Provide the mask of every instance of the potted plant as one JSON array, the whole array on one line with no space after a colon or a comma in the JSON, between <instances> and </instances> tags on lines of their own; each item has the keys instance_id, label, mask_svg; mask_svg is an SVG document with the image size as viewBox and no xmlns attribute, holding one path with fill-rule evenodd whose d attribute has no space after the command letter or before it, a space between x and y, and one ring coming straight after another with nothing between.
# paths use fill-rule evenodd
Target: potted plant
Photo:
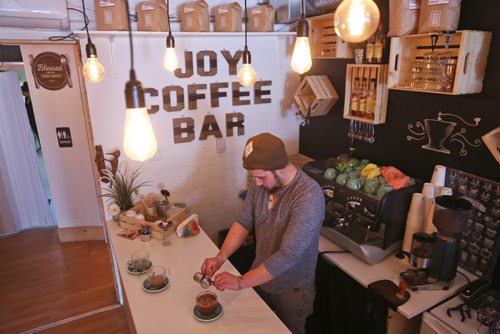
<instances>
[{"instance_id":1,"label":"potted plant","mask_svg":"<svg viewBox=\"0 0 500 334\"><path fill-rule=\"evenodd\" d=\"M109 186L103 189L105 193L101 196L109 198L112 202L118 206L121 211L125 211L129 209L133 206L133 194L139 195L138 194L141 187L149 185L149 182L145 181L140 181L139 178L141 172L139 168L131 172L127 171L123 172L119 169L117 169L114 174L111 169L106 168L102 171L105 176L101 179L108 181Z\"/></svg>"}]
</instances>

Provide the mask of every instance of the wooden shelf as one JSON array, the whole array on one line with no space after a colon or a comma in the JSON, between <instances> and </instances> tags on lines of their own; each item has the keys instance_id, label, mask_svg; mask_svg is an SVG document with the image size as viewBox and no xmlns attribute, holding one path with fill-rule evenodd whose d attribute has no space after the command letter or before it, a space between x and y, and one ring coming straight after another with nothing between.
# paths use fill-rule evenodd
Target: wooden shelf
<instances>
[{"instance_id":1,"label":"wooden shelf","mask_svg":"<svg viewBox=\"0 0 500 334\"><path fill-rule=\"evenodd\" d=\"M312 17L307 19L309 24L309 35L311 50L311 54L312 58L323 58L327 59L336 58L354 58L353 51L347 42L346 42L336 35L333 22L333 14L328 14Z\"/></svg>"},{"instance_id":2,"label":"wooden shelf","mask_svg":"<svg viewBox=\"0 0 500 334\"><path fill-rule=\"evenodd\" d=\"M450 35L440 34L426 34L410 35L391 38L391 44L388 79L388 88L392 89L453 95L481 93L491 38L491 32L463 30ZM442 85L433 78L426 80L422 78L423 74L419 72L430 68L431 64L425 60L430 57L452 59L452 64L449 70L448 86ZM436 73L443 73L445 64L441 60L436 63ZM420 80L414 80L415 76L420 76ZM448 36L449 42L445 43Z\"/></svg>"}]
</instances>

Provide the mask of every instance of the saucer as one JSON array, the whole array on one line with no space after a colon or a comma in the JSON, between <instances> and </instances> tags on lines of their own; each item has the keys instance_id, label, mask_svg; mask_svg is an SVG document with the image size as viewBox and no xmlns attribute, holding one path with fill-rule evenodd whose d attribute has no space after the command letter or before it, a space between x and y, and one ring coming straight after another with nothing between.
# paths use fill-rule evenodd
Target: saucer
<instances>
[{"instance_id":1,"label":"saucer","mask_svg":"<svg viewBox=\"0 0 500 334\"><path fill-rule=\"evenodd\" d=\"M127 269L128 273L135 275L139 275L145 273L151 269L152 263L151 261L148 261L148 263L145 269L143 270L139 270L134 268L128 264L127 265Z\"/></svg>"},{"instance_id":2,"label":"saucer","mask_svg":"<svg viewBox=\"0 0 500 334\"><path fill-rule=\"evenodd\" d=\"M153 293L160 292L166 289L169 285L169 280L167 277L161 286L155 287L151 286L148 279L145 279L143 283L143 289L148 292Z\"/></svg>"},{"instance_id":3,"label":"saucer","mask_svg":"<svg viewBox=\"0 0 500 334\"><path fill-rule=\"evenodd\" d=\"M198 320L203 322L207 322L214 321L222 316L223 312L222 304L218 303L216 308L212 313L208 314L204 314L199 311L196 306L193 309L193 316Z\"/></svg>"}]
</instances>

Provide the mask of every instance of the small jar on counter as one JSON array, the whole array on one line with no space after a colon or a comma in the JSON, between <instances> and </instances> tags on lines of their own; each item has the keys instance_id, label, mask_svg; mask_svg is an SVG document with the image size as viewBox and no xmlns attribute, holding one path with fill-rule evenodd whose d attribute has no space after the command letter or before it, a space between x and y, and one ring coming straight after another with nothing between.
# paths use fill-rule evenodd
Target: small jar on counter
<instances>
[{"instance_id":1,"label":"small jar on counter","mask_svg":"<svg viewBox=\"0 0 500 334\"><path fill-rule=\"evenodd\" d=\"M155 201L155 205L157 213L158 216L167 218L168 212L169 204L168 200L164 199L166 200L159 200Z\"/></svg>"}]
</instances>

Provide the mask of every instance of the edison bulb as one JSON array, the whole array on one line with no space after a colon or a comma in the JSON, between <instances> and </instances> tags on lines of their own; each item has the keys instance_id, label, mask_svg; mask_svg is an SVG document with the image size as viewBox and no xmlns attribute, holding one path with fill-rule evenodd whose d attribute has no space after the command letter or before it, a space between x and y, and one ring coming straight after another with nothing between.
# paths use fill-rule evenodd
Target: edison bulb
<instances>
[{"instance_id":1,"label":"edison bulb","mask_svg":"<svg viewBox=\"0 0 500 334\"><path fill-rule=\"evenodd\" d=\"M291 64L292 69L297 73L302 74L310 70L312 66L311 54L310 49L309 41L308 37L297 37L296 40L292 57Z\"/></svg>"},{"instance_id":2,"label":"edison bulb","mask_svg":"<svg viewBox=\"0 0 500 334\"><path fill-rule=\"evenodd\" d=\"M238 73L238 80L241 85L246 87L250 87L253 86L256 81L256 72L253 68L250 62L246 64L243 64L241 68Z\"/></svg>"},{"instance_id":3,"label":"edison bulb","mask_svg":"<svg viewBox=\"0 0 500 334\"><path fill-rule=\"evenodd\" d=\"M351 43L358 43L367 40L376 30L378 26L380 18L380 13L376 4L371 0L344 0L338 7L334 15L334 25L336 33L344 40Z\"/></svg>"},{"instance_id":4,"label":"edison bulb","mask_svg":"<svg viewBox=\"0 0 500 334\"><path fill-rule=\"evenodd\" d=\"M92 83L97 83L103 80L105 72L104 67L101 65L96 56L92 55L92 56L88 57L86 62L83 67L83 74L86 80Z\"/></svg>"},{"instance_id":5,"label":"edison bulb","mask_svg":"<svg viewBox=\"0 0 500 334\"><path fill-rule=\"evenodd\" d=\"M175 48L169 47L167 47L165 51L163 66L166 71L174 72L179 66L178 65L178 61L176 53Z\"/></svg>"},{"instance_id":6,"label":"edison bulb","mask_svg":"<svg viewBox=\"0 0 500 334\"><path fill-rule=\"evenodd\" d=\"M124 132L124 149L126 154L130 159L138 161L144 161L153 157L157 150L157 144L153 128L146 108L127 108L126 111L125 127Z\"/></svg>"}]
</instances>

